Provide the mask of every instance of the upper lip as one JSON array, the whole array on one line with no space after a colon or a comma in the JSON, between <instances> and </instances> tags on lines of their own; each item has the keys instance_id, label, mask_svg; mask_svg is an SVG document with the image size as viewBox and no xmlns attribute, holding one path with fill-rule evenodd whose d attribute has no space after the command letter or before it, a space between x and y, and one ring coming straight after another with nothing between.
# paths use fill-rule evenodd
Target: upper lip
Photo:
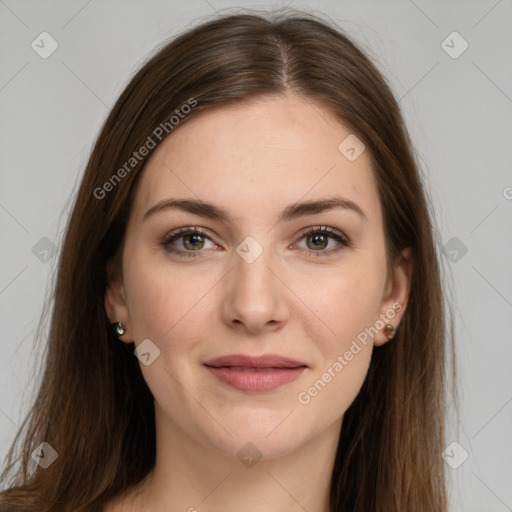
<instances>
[{"instance_id":1,"label":"upper lip","mask_svg":"<svg viewBox=\"0 0 512 512\"><path fill-rule=\"evenodd\" d=\"M307 366L306 364L280 355L270 354L259 356L251 356L243 354L233 354L224 356L205 362L204 365L215 367L236 367L259 368L293 368Z\"/></svg>"}]
</instances>

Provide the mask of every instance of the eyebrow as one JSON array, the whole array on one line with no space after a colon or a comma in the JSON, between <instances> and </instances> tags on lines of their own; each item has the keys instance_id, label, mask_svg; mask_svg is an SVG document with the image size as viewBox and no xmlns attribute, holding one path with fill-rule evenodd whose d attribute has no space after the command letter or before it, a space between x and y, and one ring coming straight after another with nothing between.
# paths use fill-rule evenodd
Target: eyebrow
<instances>
[{"instance_id":1,"label":"eyebrow","mask_svg":"<svg viewBox=\"0 0 512 512\"><path fill-rule=\"evenodd\" d=\"M366 223L369 219L359 205L348 199L337 196L330 198L294 203L286 207L281 213L278 218L278 222L289 221L307 215L325 212L337 208L341 208L346 210L356 212ZM143 217L143 220L159 212L171 209L175 209L190 213L210 219L230 223L232 218L228 211L222 207L196 199L182 198L184 199L166 199L159 202L146 211Z\"/></svg>"}]
</instances>

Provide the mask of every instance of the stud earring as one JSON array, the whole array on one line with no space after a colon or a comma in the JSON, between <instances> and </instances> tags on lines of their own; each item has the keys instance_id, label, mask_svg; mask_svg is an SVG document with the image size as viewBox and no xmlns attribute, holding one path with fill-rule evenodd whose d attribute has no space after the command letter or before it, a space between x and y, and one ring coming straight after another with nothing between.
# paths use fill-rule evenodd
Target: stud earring
<instances>
[{"instance_id":1,"label":"stud earring","mask_svg":"<svg viewBox=\"0 0 512 512\"><path fill-rule=\"evenodd\" d=\"M126 330L126 329L123 323L121 322L114 322L110 326L114 333L119 337L125 334Z\"/></svg>"},{"instance_id":2,"label":"stud earring","mask_svg":"<svg viewBox=\"0 0 512 512\"><path fill-rule=\"evenodd\" d=\"M388 340L390 340L394 338L395 334L395 329L392 324L388 324L384 327L384 331L387 336Z\"/></svg>"}]
</instances>

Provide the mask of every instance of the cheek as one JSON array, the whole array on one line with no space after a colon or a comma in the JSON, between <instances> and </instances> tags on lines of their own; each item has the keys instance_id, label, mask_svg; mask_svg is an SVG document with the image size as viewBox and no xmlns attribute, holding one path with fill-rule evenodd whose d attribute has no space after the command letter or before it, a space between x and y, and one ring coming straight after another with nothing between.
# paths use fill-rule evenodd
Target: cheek
<instances>
[{"instance_id":1,"label":"cheek","mask_svg":"<svg viewBox=\"0 0 512 512\"><path fill-rule=\"evenodd\" d=\"M308 410L316 410L323 415L325 421L333 421L343 415L358 394L366 376L371 359L375 324L378 319L382 289L384 281L380 266L375 262L370 263L360 259L358 264L347 266L331 275L309 280L309 284L304 282L300 292L307 298L307 304L316 315L310 316L311 321L305 326L308 338L314 341L317 354L317 363L306 386L297 397L298 402Z\"/></svg>"},{"instance_id":2,"label":"cheek","mask_svg":"<svg viewBox=\"0 0 512 512\"><path fill-rule=\"evenodd\" d=\"M185 352L192 353L194 348L193 340L202 338L197 334L205 327L201 325L201 318L206 319L211 318L211 311L206 310L212 306L208 291L212 290L219 277L205 272L197 272L189 273L179 272L168 263L160 264L153 259L147 258L145 263L144 255L134 255L133 259L127 264L125 274L125 286L133 336L136 343L148 338L156 344L163 354Z\"/></svg>"},{"instance_id":3,"label":"cheek","mask_svg":"<svg viewBox=\"0 0 512 512\"><path fill-rule=\"evenodd\" d=\"M205 309L211 306L207 293L214 285L214 280L205 276L191 275L175 272L170 273L168 268L156 265L146 265L138 264L134 261L135 265L127 269L125 283L133 335L136 346L145 339L150 339L160 350L159 357L150 366L140 365L145 380L157 400L162 403L174 404L183 402L184 398L174 379L185 382L192 382L194 376L190 374L193 367L184 363L199 357L201 347L200 340L205 340L205 326L201 319L211 318L211 313Z\"/></svg>"},{"instance_id":4,"label":"cheek","mask_svg":"<svg viewBox=\"0 0 512 512\"><path fill-rule=\"evenodd\" d=\"M160 346L162 334L166 330L171 329L174 318L172 304L176 302L175 294L179 293L179 287L169 287L163 278L159 278L158 273L150 270L144 270L141 265L135 272L128 268L126 273L125 286L129 311L133 332L133 337L136 342L149 338Z\"/></svg>"},{"instance_id":5,"label":"cheek","mask_svg":"<svg viewBox=\"0 0 512 512\"><path fill-rule=\"evenodd\" d=\"M306 308L301 316L306 322L305 326L311 340L316 340L318 347L326 357L331 358L350 345L350 342L366 329L374 326L379 314L384 278L376 265L360 264L361 265L347 265L337 270L321 276L317 275L312 276L308 279L301 278L294 287L294 291L314 314L306 314Z\"/></svg>"},{"instance_id":6,"label":"cheek","mask_svg":"<svg viewBox=\"0 0 512 512\"><path fill-rule=\"evenodd\" d=\"M372 349L370 345L356 344L347 345L345 350L339 350L329 360L329 364L313 375L305 388L301 390L297 396L298 407L305 416L312 416L317 418L317 426L321 429L323 424L331 424L344 415L359 393L367 374L371 358Z\"/></svg>"}]
</instances>

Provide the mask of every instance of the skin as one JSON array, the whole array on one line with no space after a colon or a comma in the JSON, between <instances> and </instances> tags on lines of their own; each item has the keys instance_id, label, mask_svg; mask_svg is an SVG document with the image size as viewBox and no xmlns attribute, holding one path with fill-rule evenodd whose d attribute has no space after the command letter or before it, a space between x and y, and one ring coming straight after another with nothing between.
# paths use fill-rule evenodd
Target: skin
<instances>
[{"instance_id":1,"label":"skin","mask_svg":"<svg viewBox=\"0 0 512 512\"><path fill-rule=\"evenodd\" d=\"M148 366L138 363L155 399L157 450L156 468L142 483L108 505L105 510L170 511L294 511L327 512L330 477L344 413L356 397L367 373L373 347L390 342L382 330L361 349L307 405L298 402L298 394L308 390L350 347L359 334L400 303L401 308L389 322L397 328L407 305L412 268L411 254L406 249L387 276L382 213L368 149L351 162L337 148L351 132L321 107L290 94L206 111L182 124L155 149L141 177L129 218L122 262L122 276L109 284L104 301L110 321L122 321L127 330L120 340L137 345L148 338L160 349L160 356ZM274 353L298 360L309 366L298 379L269 392L242 392L221 383L202 364L212 358L237 353L256 355ZM336 195L352 200L365 212L366 220L350 209L338 208L277 223L277 217L290 203L329 198ZM142 220L145 213L158 202L171 198L199 199L225 208L233 218L229 223L174 209L164 209ZM181 227L200 227L209 233L207 238L192 239L183 236L172 243L174 248L199 254L196 258L171 254L161 243L168 233ZM302 228L329 226L352 241L349 248L330 238L315 245L314 235L302 236ZM254 237L264 252L249 264L235 250L247 236ZM262 459L249 468L236 455L248 441L257 447Z\"/></svg>"}]
</instances>

